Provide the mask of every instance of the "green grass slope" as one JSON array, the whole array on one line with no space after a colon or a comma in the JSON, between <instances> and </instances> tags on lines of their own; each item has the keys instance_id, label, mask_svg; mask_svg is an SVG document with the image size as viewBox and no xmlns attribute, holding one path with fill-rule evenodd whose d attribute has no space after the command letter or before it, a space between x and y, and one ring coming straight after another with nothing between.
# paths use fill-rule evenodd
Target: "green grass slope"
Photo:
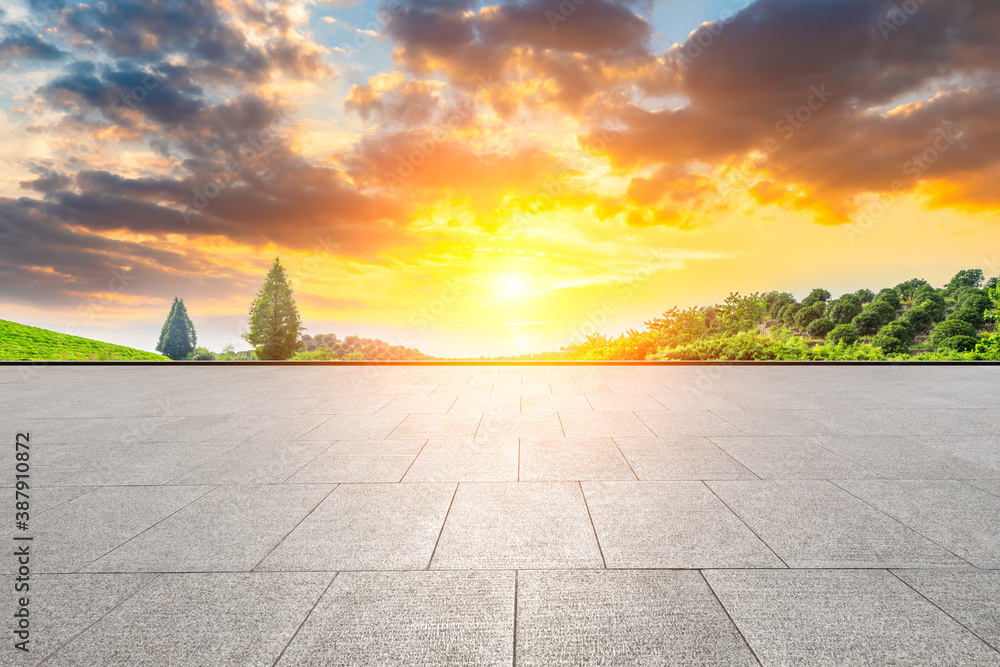
<instances>
[{"instance_id":1,"label":"green grass slope","mask_svg":"<svg viewBox=\"0 0 1000 667\"><path fill-rule=\"evenodd\" d=\"M7 321L0 319L0 360L100 360L156 360L169 361L164 356L131 348L69 335Z\"/></svg>"}]
</instances>

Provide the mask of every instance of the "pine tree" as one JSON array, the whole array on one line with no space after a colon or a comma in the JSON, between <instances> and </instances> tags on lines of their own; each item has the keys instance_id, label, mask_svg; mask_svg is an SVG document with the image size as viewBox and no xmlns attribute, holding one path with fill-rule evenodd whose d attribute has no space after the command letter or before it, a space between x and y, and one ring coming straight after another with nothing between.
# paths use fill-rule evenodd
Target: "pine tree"
<instances>
[{"instance_id":1,"label":"pine tree","mask_svg":"<svg viewBox=\"0 0 1000 667\"><path fill-rule=\"evenodd\" d=\"M290 284L279 259L275 258L274 262L261 289L252 303L249 315L249 332L242 336L255 348L257 359L268 360L286 360L298 351L300 335L303 330L298 310L293 298Z\"/></svg>"},{"instance_id":2,"label":"pine tree","mask_svg":"<svg viewBox=\"0 0 1000 667\"><path fill-rule=\"evenodd\" d=\"M185 305L181 299L175 297L171 310L162 328L159 340L155 349L171 359L176 360L184 359L194 350L197 340L194 326L188 315Z\"/></svg>"}]
</instances>

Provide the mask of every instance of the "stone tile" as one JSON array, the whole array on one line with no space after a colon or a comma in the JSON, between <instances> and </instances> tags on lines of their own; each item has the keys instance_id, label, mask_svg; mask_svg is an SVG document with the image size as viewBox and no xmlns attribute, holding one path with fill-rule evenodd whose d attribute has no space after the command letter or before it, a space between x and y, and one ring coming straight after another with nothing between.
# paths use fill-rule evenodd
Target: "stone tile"
<instances>
[{"instance_id":1,"label":"stone tile","mask_svg":"<svg viewBox=\"0 0 1000 667\"><path fill-rule=\"evenodd\" d=\"M298 398L289 398L269 397L269 398L238 410L233 413L253 417L268 415L302 415L313 411L325 402L323 398L316 397Z\"/></svg>"},{"instance_id":2,"label":"stone tile","mask_svg":"<svg viewBox=\"0 0 1000 667\"><path fill-rule=\"evenodd\" d=\"M517 665L547 667L561 665L686 665L731 667L758 664L702 577L694 572L607 571L522 571L518 573Z\"/></svg>"},{"instance_id":3,"label":"stone tile","mask_svg":"<svg viewBox=\"0 0 1000 667\"><path fill-rule=\"evenodd\" d=\"M953 618L992 646L995 650L1000 650L1000 571L965 571L961 572L917 570L898 570L893 573L907 583Z\"/></svg>"},{"instance_id":4,"label":"stone tile","mask_svg":"<svg viewBox=\"0 0 1000 667\"><path fill-rule=\"evenodd\" d=\"M431 438L410 467L403 481L408 482L513 481L518 480L518 438Z\"/></svg>"},{"instance_id":5,"label":"stone tile","mask_svg":"<svg viewBox=\"0 0 1000 667\"><path fill-rule=\"evenodd\" d=\"M110 466L108 459L91 460L89 469L59 480L61 485L97 486L104 485L161 485L236 447L236 442L160 442L151 444L133 446L119 452L110 460L114 462Z\"/></svg>"},{"instance_id":6,"label":"stone tile","mask_svg":"<svg viewBox=\"0 0 1000 667\"><path fill-rule=\"evenodd\" d=\"M399 414L388 413L371 415L351 414L340 414L332 416L311 430L301 435L296 439L305 440L318 440L327 441L361 439L380 439L387 438L401 423L406 416Z\"/></svg>"},{"instance_id":7,"label":"stone tile","mask_svg":"<svg viewBox=\"0 0 1000 667\"><path fill-rule=\"evenodd\" d=\"M668 568L785 567L780 559L701 482L585 482L583 489L602 550L608 568Z\"/></svg>"},{"instance_id":8,"label":"stone tile","mask_svg":"<svg viewBox=\"0 0 1000 667\"><path fill-rule=\"evenodd\" d=\"M601 379L580 379L575 381L563 379L554 380L549 383L552 395L578 395L598 393L612 393L609 387Z\"/></svg>"},{"instance_id":9,"label":"stone tile","mask_svg":"<svg viewBox=\"0 0 1000 667\"><path fill-rule=\"evenodd\" d=\"M63 573L74 572L109 552L212 490L210 486L126 486L122 487L102 487L56 507L33 518L31 525L34 538L35 559L32 564L33 573Z\"/></svg>"},{"instance_id":10,"label":"stone tile","mask_svg":"<svg viewBox=\"0 0 1000 667\"><path fill-rule=\"evenodd\" d=\"M506 396L548 396L553 395L547 382L541 381L539 382L528 382L516 383L498 382L494 384L493 389L490 395L495 397Z\"/></svg>"},{"instance_id":11,"label":"stone tile","mask_svg":"<svg viewBox=\"0 0 1000 667\"><path fill-rule=\"evenodd\" d=\"M923 445L982 466L997 470L995 477L1000 477L1000 437L988 435L986 436L914 436L910 439Z\"/></svg>"},{"instance_id":12,"label":"stone tile","mask_svg":"<svg viewBox=\"0 0 1000 667\"><path fill-rule=\"evenodd\" d=\"M320 601L285 652L278 665L350 665L379 667L393 665L510 665L512 661L514 621L514 572L346 572L340 574Z\"/></svg>"},{"instance_id":13,"label":"stone tile","mask_svg":"<svg viewBox=\"0 0 1000 667\"><path fill-rule=\"evenodd\" d=\"M628 394L599 392L595 392L592 396L585 396L594 410L598 412L633 411L658 411L667 409L647 393Z\"/></svg>"},{"instance_id":14,"label":"stone tile","mask_svg":"<svg viewBox=\"0 0 1000 667\"><path fill-rule=\"evenodd\" d=\"M487 413L497 413L502 414L519 413L522 399L518 396L460 395L449 410L449 414L470 413L480 414Z\"/></svg>"},{"instance_id":15,"label":"stone tile","mask_svg":"<svg viewBox=\"0 0 1000 667\"><path fill-rule=\"evenodd\" d=\"M92 491L97 487L52 486L54 487L33 487L30 491L31 514L36 516L44 512L52 509Z\"/></svg>"},{"instance_id":16,"label":"stone tile","mask_svg":"<svg viewBox=\"0 0 1000 667\"><path fill-rule=\"evenodd\" d=\"M907 422L918 435L970 435L975 436L992 435L1000 431L1000 410L996 410L996 403L992 403L992 409L962 410L933 409L921 410L900 410L899 414L901 419Z\"/></svg>"},{"instance_id":17,"label":"stone tile","mask_svg":"<svg viewBox=\"0 0 1000 667\"><path fill-rule=\"evenodd\" d=\"M758 479L755 475L707 438L691 436L614 438L639 480L650 481L732 479Z\"/></svg>"},{"instance_id":18,"label":"stone tile","mask_svg":"<svg viewBox=\"0 0 1000 667\"><path fill-rule=\"evenodd\" d=\"M389 413L441 414L447 413L457 401L458 395L413 396L407 395L395 397L378 411L379 414Z\"/></svg>"},{"instance_id":19,"label":"stone tile","mask_svg":"<svg viewBox=\"0 0 1000 667\"><path fill-rule=\"evenodd\" d=\"M993 494L993 495L1000 496L1000 480L996 479L989 480L963 480L968 484Z\"/></svg>"},{"instance_id":20,"label":"stone tile","mask_svg":"<svg viewBox=\"0 0 1000 667\"><path fill-rule=\"evenodd\" d=\"M101 620L77 639L54 655L46 664L57 665L156 666L163 665L211 665L270 666L275 662L334 575L324 573L201 573L162 575Z\"/></svg>"},{"instance_id":21,"label":"stone tile","mask_svg":"<svg viewBox=\"0 0 1000 667\"><path fill-rule=\"evenodd\" d=\"M605 412L587 411L573 412L559 412L559 416L566 437L606 437L629 436L647 436L652 434L650 430L633 412L625 411Z\"/></svg>"},{"instance_id":22,"label":"stone tile","mask_svg":"<svg viewBox=\"0 0 1000 667\"><path fill-rule=\"evenodd\" d=\"M844 489L978 567L1000 569L1000 498L957 481L852 480L837 482Z\"/></svg>"},{"instance_id":23,"label":"stone tile","mask_svg":"<svg viewBox=\"0 0 1000 667\"><path fill-rule=\"evenodd\" d=\"M664 388L659 391L649 393L655 400L670 411L687 410L735 410L741 407L720 397L713 393L701 391L671 391Z\"/></svg>"},{"instance_id":24,"label":"stone tile","mask_svg":"<svg viewBox=\"0 0 1000 667\"><path fill-rule=\"evenodd\" d=\"M321 424L332 418L319 414L301 414L297 415L264 415L248 421L226 431L217 437L224 440L231 440L239 442L259 442L264 443L279 440L288 440L303 437Z\"/></svg>"},{"instance_id":25,"label":"stone tile","mask_svg":"<svg viewBox=\"0 0 1000 667\"><path fill-rule=\"evenodd\" d=\"M411 460L418 454L428 440L427 436L410 438L367 439L355 438L333 441L323 454L336 455L404 456L410 456Z\"/></svg>"},{"instance_id":26,"label":"stone tile","mask_svg":"<svg viewBox=\"0 0 1000 667\"><path fill-rule=\"evenodd\" d=\"M492 413L486 412L483 416L476 433L476 439L537 438L564 438L563 429L557 413Z\"/></svg>"},{"instance_id":27,"label":"stone tile","mask_svg":"<svg viewBox=\"0 0 1000 667\"><path fill-rule=\"evenodd\" d=\"M339 486L268 555L257 569L273 571L305 570L314 571L396 569L423 569L428 566L456 488L456 484L351 484Z\"/></svg>"},{"instance_id":28,"label":"stone tile","mask_svg":"<svg viewBox=\"0 0 1000 667\"><path fill-rule=\"evenodd\" d=\"M559 438L542 439L528 438L520 440L518 480L523 481L631 480L637 479L612 438Z\"/></svg>"},{"instance_id":29,"label":"stone tile","mask_svg":"<svg viewBox=\"0 0 1000 667\"><path fill-rule=\"evenodd\" d=\"M589 411L594 410L583 393L567 393L548 396L521 396L521 413L552 413L566 411Z\"/></svg>"},{"instance_id":30,"label":"stone tile","mask_svg":"<svg viewBox=\"0 0 1000 667\"><path fill-rule=\"evenodd\" d=\"M156 576L151 574L123 574L105 575L83 574L32 575L28 592L30 629L28 654L14 648L15 639L6 640L0 652L0 663L10 665L35 665L107 614ZM13 617L14 592L4 606L5 617Z\"/></svg>"},{"instance_id":31,"label":"stone tile","mask_svg":"<svg viewBox=\"0 0 1000 667\"><path fill-rule=\"evenodd\" d=\"M895 436L921 432L916 425L903 419L900 411L896 410L823 409L795 411L801 416L828 427L834 434L845 435L874 435Z\"/></svg>"},{"instance_id":32,"label":"stone tile","mask_svg":"<svg viewBox=\"0 0 1000 667\"><path fill-rule=\"evenodd\" d=\"M251 441L216 457L201 465L171 480L169 484L271 484L283 482L301 469L329 447L328 443L317 441L274 441L262 443Z\"/></svg>"},{"instance_id":33,"label":"stone tile","mask_svg":"<svg viewBox=\"0 0 1000 667\"><path fill-rule=\"evenodd\" d=\"M819 481L711 481L705 483L791 568L962 566L966 563L943 548L829 482Z\"/></svg>"},{"instance_id":34,"label":"stone tile","mask_svg":"<svg viewBox=\"0 0 1000 667\"><path fill-rule=\"evenodd\" d=\"M451 437L456 438L475 438L483 414L469 413L437 415L413 414L407 416L392 433L392 438L412 438L416 437L433 438Z\"/></svg>"},{"instance_id":35,"label":"stone tile","mask_svg":"<svg viewBox=\"0 0 1000 667\"><path fill-rule=\"evenodd\" d=\"M877 477L876 473L828 450L809 437L711 437L711 441L759 477L765 479L848 479Z\"/></svg>"},{"instance_id":36,"label":"stone tile","mask_svg":"<svg viewBox=\"0 0 1000 667\"><path fill-rule=\"evenodd\" d=\"M310 512L331 492L332 485L262 485L219 487L86 567L91 572L183 572L250 571Z\"/></svg>"},{"instance_id":37,"label":"stone tile","mask_svg":"<svg viewBox=\"0 0 1000 667\"><path fill-rule=\"evenodd\" d=\"M245 424L247 420L245 416L221 416L210 415L173 418L149 429L127 432L127 437L145 443L170 442L203 442L222 436ZM240 434L235 437L236 442L246 439Z\"/></svg>"},{"instance_id":38,"label":"stone tile","mask_svg":"<svg viewBox=\"0 0 1000 667\"><path fill-rule=\"evenodd\" d=\"M431 564L432 569L594 568L604 567L579 484L563 482L519 482L515 483L460 483Z\"/></svg>"},{"instance_id":39,"label":"stone tile","mask_svg":"<svg viewBox=\"0 0 1000 667\"><path fill-rule=\"evenodd\" d=\"M745 433L752 436L812 436L833 434L832 430L825 426L800 416L789 410L769 410L753 408L744 410L712 410L715 414L738 428Z\"/></svg>"},{"instance_id":40,"label":"stone tile","mask_svg":"<svg viewBox=\"0 0 1000 667\"><path fill-rule=\"evenodd\" d=\"M948 479L1000 477L1000 470L972 462L933 448L922 445L909 438L882 436L862 436L846 437L817 437L817 442L826 448L871 470L880 476L893 479Z\"/></svg>"},{"instance_id":41,"label":"stone tile","mask_svg":"<svg viewBox=\"0 0 1000 667\"><path fill-rule=\"evenodd\" d=\"M706 571L705 576L725 608L763 664L824 666L859 665L996 665L1000 656L971 633L886 571L722 571Z\"/></svg>"},{"instance_id":42,"label":"stone tile","mask_svg":"<svg viewBox=\"0 0 1000 667\"><path fill-rule=\"evenodd\" d=\"M371 455L360 453L340 453L336 451L327 450L301 468L285 480L288 484L335 483L399 483L415 459L415 455Z\"/></svg>"},{"instance_id":43,"label":"stone tile","mask_svg":"<svg viewBox=\"0 0 1000 667\"><path fill-rule=\"evenodd\" d=\"M331 415L335 414L350 415L370 415L377 412L392 400L393 396L379 395L351 397L339 397L328 400L307 411L308 414L326 414Z\"/></svg>"},{"instance_id":44,"label":"stone tile","mask_svg":"<svg viewBox=\"0 0 1000 667\"><path fill-rule=\"evenodd\" d=\"M739 436L746 435L743 431L708 410L671 410L664 412L636 412L637 416L646 424L653 434L659 437L688 436ZM620 433L615 435L634 435L632 434Z\"/></svg>"}]
</instances>

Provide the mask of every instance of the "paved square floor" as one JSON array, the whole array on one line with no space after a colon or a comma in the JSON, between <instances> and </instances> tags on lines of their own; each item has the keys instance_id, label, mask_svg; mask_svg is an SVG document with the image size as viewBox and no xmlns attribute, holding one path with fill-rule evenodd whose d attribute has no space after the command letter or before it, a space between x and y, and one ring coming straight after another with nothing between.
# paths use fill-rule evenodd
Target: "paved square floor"
<instances>
[{"instance_id":1,"label":"paved square floor","mask_svg":"<svg viewBox=\"0 0 1000 667\"><path fill-rule=\"evenodd\" d=\"M5 578L1 665L722 665L1000 665L1000 367L988 366L220 366L0 367L0 432L9 445L0 470L8 501L8 552L15 536L30 536L30 654L13 649L15 558L0 559ZM31 432L29 530L14 529L14 439L17 432Z\"/></svg>"}]
</instances>

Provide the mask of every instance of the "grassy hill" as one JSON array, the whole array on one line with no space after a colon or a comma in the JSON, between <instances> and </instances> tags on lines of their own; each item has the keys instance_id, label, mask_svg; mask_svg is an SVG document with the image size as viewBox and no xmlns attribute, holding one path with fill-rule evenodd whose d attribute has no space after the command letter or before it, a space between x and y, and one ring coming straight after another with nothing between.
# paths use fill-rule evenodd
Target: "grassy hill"
<instances>
[{"instance_id":1,"label":"grassy hill","mask_svg":"<svg viewBox=\"0 0 1000 667\"><path fill-rule=\"evenodd\" d=\"M0 360L160 360L167 361L167 358L158 354L70 335L2 320L0 320Z\"/></svg>"}]
</instances>

